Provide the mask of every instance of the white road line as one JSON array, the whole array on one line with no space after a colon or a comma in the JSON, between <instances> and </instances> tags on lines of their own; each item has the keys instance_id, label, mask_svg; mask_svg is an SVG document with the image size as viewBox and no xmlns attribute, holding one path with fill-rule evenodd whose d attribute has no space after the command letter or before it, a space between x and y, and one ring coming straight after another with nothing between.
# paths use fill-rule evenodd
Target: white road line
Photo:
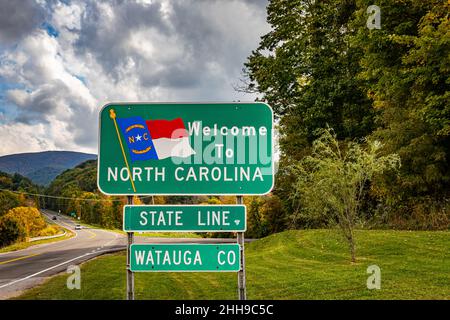
<instances>
[{"instance_id":1,"label":"white road line","mask_svg":"<svg viewBox=\"0 0 450 320\"><path fill-rule=\"evenodd\" d=\"M68 263L78 259L81 258L85 257L92 254L93 253L86 253L86 254L79 256L75 258L71 259L59 264L43 270L28 276L11 282L4 285L0 286L0 289L14 284L31 278L38 275L46 272L53 269L61 266Z\"/></svg>"},{"instance_id":2,"label":"white road line","mask_svg":"<svg viewBox=\"0 0 450 320\"><path fill-rule=\"evenodd\" d=\"M56 265L40 271L23 278L15 280L4 285L0 286L0 290L1 289L6 287L17 283L31 278L66 264L76 260L96 253L107 252L110 250L106 250L100 251L101 248L108 245L117 239L119 235L115 233L115 238L109 241L102 246L102 247L77 257L71 259ZM75 230L69 230L75 233L75 236L66 240L71 240L77 238L78 234ZM30 249L31 247L28 248L11 252L3 253L5 254L12 253L16 253L20 251ZM43 246L59 243L57 242L52 242L54 243L50 243L42 245ZM103 230L99 229L102 231L106 231L107 230Z\"/></svg>"},{"instance_id":3,"label":"white road line","mask_svg":"<svg viewBox=\"0 0 450 320\"><path fill-rule=\"evenodd\" d=\"M46 272L53 269L73 261L87 256L96 253L104 252L108 252L109 250L98 251L94 250L93 251L77 257L66 261L57 265L51 267L38 272L28 276L11 282L4 285L0 286L0 289L31 278L38 275ZM105 244L106 247L108 245L113 241L117 239L112 239Z\"/></svg>"}]
</instances>

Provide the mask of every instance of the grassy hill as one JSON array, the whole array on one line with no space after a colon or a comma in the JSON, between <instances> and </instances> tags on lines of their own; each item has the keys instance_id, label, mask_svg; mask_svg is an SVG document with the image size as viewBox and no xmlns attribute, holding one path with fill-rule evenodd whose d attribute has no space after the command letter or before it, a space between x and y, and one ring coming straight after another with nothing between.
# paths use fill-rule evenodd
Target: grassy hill
<instances>
[{"instance_id":1,"label":"grassy hill","mask_svg":"<svg viewBox=\"0 0 450 320\"><path fill-rule=\"evenodd\" d=\"M47 152L25 153L8 155L0 157L0 170L9 173L18 173L31 179L34 183L42 185L47 185L59 174L65 170L73 167L87 160L96 159L97 155L68 151L45 151Z\"/></svg>"},{"instance_id":2,"label":"grassy hill","mask_svg":"<svg viewBox=\"0 0 450 320\"><path fill-rule=\"evenodd\" d=\"M450 242L450 232L417 232L384 230L356 231L358 262L354 264L349 263L349 254L345 243L338 232L334 230L302 230L281 232L246 245L247 279L248 299L450 299L450 255L447 247ZM81 271L82 279L81 290L68 290L66 286L67 274L56 276L41 286L24 293L19 299L125 299L125 268L126 258L124 252L98 258L84 264ZM135 277L136 299L237 299L236 273L137 273ZM368 265L377 264L381 269L381 290L369 290L366 286Z\"/></svg>"}]
</instances>

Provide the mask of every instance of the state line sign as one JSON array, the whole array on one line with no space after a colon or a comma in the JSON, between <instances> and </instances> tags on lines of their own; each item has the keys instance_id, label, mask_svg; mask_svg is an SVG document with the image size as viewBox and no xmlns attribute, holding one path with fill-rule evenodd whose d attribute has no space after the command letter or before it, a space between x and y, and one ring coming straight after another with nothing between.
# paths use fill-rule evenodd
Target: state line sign
<instances>
[{"instance_id":1,"label":"state line sign","mask_svg":"<svg viewBox=\"0 0 450 320\"><path fill-rule=\"evenodd\" d=\"M107 195L157 195L223 195L227 194L250 195L260 195L269 193L273 186L273 111L266 103L111 103L104 106L99 113L98 189Z\"/></svg>"},{"instance_id":2,"label":"state line sign","mask_svg":"<svg viewBox=\"0 0 450 320\"><path fill-rule=\"evenodd\" d=\"M123 231L130 232L144 232L148 231L155 232L163 232L167 231L174 232L246 232L246 205L125 205L123 209Z\"/></svg>"},{"instance_id":3,"label":"state line sign","mask_svg":"<svg viewBox=\"0 0 450 320\"><path fill-rule=\"evenodd\" d=\"M132 244L130 248L130 270L133 272L197 272L236 272L240 270L240 246L237 244Z\"/></svg>"}]
</instances>

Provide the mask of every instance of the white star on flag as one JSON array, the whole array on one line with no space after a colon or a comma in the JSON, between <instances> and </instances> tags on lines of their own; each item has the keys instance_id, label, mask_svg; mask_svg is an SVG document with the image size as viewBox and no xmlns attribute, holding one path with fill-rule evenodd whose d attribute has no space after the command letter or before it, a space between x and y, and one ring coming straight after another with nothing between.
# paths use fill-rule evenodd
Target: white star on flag
<instances>
[{"instance_id":1,"label":"white star on flag","mask_svg":"<svg viewBox=\"0 0 450 320\"><path fill-rule=\"evenodd\" d=\"M142 136L140 136L139 133L136 137L137 142L138 141L141 141Z\"/></svg>"}]
</instances>

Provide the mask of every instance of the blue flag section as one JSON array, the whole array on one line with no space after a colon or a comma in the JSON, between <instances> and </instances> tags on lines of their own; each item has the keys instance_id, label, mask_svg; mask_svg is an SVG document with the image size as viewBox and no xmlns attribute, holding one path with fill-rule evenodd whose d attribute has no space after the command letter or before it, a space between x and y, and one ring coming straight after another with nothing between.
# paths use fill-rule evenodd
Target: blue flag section
<instances>
[{"instance_id":1,"label":"blue flag section","mask_svg":"<svg viewBox=\"0 0 450 320\"><path fill-rule=\"evenodd\" d=\"M144 119L138 116L134 117L126 118L116 118L129 150L131 161L147 160L154 159L158 159L157 153L156 153L153 142L148 129L146 123Z\"/></svg>"}]
</instances>

